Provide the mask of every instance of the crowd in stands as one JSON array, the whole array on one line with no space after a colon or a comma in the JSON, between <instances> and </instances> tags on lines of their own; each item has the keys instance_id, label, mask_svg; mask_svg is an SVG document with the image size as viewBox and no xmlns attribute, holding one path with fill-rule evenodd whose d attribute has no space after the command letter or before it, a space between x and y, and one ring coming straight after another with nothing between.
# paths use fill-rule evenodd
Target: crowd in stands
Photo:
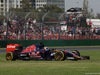
<instances>
[{"instance_id":1,"label":"crowd in stands","mask_svg":"<svg viewBox=\"0 0 100 75\"><path fill-rule=\"evenodd\" d=\"M21 19L16 18L12 19L9 19L8 21L5 19L6 20L0 19L0 40L23 40L27 39L25 40L42 40L42 25L38 25L36 24L36 20L34 19L29 18L26 22L25 19ZM62 40L77 39L100 39L100 28L84 27L75 27L75 28L72 26L67 26L67 30L60 30L60 33L59 32L59 26L53 25L44 25L43 28L43 39L46 40L58 40L60 38ZM60 36L58 35L60 34ZM6 33L7 32L9 33Z\"/></svg>"}]
</instances>

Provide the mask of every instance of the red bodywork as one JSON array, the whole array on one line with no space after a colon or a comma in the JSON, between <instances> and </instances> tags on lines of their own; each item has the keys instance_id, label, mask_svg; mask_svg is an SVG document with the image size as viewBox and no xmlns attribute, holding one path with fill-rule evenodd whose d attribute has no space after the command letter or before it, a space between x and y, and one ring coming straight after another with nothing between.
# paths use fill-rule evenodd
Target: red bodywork
<instances>
[{"instance_id":1,"label":"red bodywork","mask_svg":"<svg viewBox=\"0 0 100 75\"><path fill-rule=\"evenodd\" d=\"M21 53L29 53L34 51L35 49L36 51L36 46L34 44L30 46L23 50Z\"/></svg>"},{"instance_id":2,"label":"red bodywork","mask_svg":"<svg viewBox=\"0 0 100 75\"><path fill-rule=\"evenodd\" d=\"M15 48L20 46L18 45L20 44L10 44L8 45L7 46L7 52L11 51L15 51Z\"/></svg>"},{"instance_id":3,"label":"red bodywork","mask_svg":"<svg viewBox=\"0 0 100 75\"><path fill-rule=\"evenodd\" d=\"M29 53L34 51L35 49L36 51L36 47L33 43L33 45L29 46L22 51L21 53ZM20 45L18 44L10 44L8 45L7 46L7 52L11 51L15 51L16 47L20 47Z\"/></svg>"}]
</instances>

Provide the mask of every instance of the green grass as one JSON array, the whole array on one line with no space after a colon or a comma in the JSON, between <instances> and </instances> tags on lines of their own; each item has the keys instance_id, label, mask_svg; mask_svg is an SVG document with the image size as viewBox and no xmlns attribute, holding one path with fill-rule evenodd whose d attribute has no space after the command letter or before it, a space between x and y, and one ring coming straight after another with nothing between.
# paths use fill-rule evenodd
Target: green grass
<instances>
[{"instance_id":1,"label":"green grass","mask_svg":"<svg viewBox=\"0 0 100 75\"><path fill-rule=\"evenodd\" d=\"M72 61L67 60L65 61L32 61L34 60L30 61L24 61L20 60L14 61L6 61L5 58L5 54L0 54L0 75L87 75L87 73L94 73L94 75L97 73L99 73L100 75L100 51L80 51L81 55L87 55L85 56L89 55L91 59L90 60L86 60Z\"/></svg>"}]
</instances>

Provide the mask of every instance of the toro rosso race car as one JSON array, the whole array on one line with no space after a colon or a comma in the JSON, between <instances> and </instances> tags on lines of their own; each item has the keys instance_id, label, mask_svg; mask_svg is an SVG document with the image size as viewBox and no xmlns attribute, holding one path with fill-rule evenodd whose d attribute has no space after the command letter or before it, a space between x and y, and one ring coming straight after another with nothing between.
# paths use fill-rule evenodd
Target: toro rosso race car
<instances>
[{"instance_id":1,"label":"toro rosso race car","mask_svg":"<svg viewBox=\"0 0 100 75\"><path fill-rule=\"evenodd\" d=\"M66 60L86 60L91 58L88 56L80 56L80 54L78 50L67 51L65 50L49 49L48 47L44 47L44 44L42 43L39 44L34 44L29 46L24 49L23 50L23 46L19 44L11 44L7 45L7 47L6 60L9 60L7 61L12 60L10 61L14 60L18 60L16 59L21 60L55 60L59 61Z\"/></svg>"}]
</instances>

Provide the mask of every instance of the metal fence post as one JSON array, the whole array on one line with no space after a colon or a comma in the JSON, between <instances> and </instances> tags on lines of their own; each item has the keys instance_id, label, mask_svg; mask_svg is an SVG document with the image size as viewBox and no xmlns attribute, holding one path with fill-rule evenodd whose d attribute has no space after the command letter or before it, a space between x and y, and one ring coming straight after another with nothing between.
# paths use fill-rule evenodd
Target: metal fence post
<instances>
[{"instance_id":1,"label":"metal fence post","mask_svg":"<svg viewBox=\"0 0 100 75\"><path fill-rule=\"evenodd\" d=\"M28 16L29 16L31 12L29 12L25 17L25 37L24 35L26 41L26 21L28 20L26 20Z\"/></svg>"},{"instance_id":2,"label":"metal fence post","mask_svg":"<svg viewBox=\"0 0 100 75\"><path fill-rule=\"evenodd\" d=\"M64 13L62 13L59 18L59 31L58 38L60 41L60 28L61 24L60 26L61 17L62 17Z\"/></svg>"},{"instance_id":3,"label":"metal fence post","mask_svg":"<svg viewBox=\"0 0 100 75\"><path fill-rule=\"evenodd\" d=\"M44 14L42 18L42 41L44 39L43 36L44 36L43 32L44 24L44 20L45 16L49 13L48 12Z\"/></svg>"},{"instance_id":4,"label":"metal fence post","mask_svg":"<svg viewBox=\"0 0 100 75\"><path fill-rule=\"evenodd\" d=\"M89 22L89 40L90 38L90 32L91 22L91 18L94 16L91 16Z\"/></svg>"},{"instance_id":5,"label":"metal fence post","mask_svg":"<svg viewBox=\"0 0 100 75\"><path fill-rule=\"evenodd\" d=\"M6 40L8 40L8 25L9 17L12 13L12 10L7 16L7 24L6 35Z\"/></svg>"},{"instance_id":6,"label":"metal fence post","mask_svg":"<svg viewBox=\"0 0 100 75\"><path fill-rule=\"evenodd\" d=\"M76 28L76 19L75 17L74 26L74 41L76 38L75 39L76 31L75 33Z\"/></svg>"}]
</instances>

